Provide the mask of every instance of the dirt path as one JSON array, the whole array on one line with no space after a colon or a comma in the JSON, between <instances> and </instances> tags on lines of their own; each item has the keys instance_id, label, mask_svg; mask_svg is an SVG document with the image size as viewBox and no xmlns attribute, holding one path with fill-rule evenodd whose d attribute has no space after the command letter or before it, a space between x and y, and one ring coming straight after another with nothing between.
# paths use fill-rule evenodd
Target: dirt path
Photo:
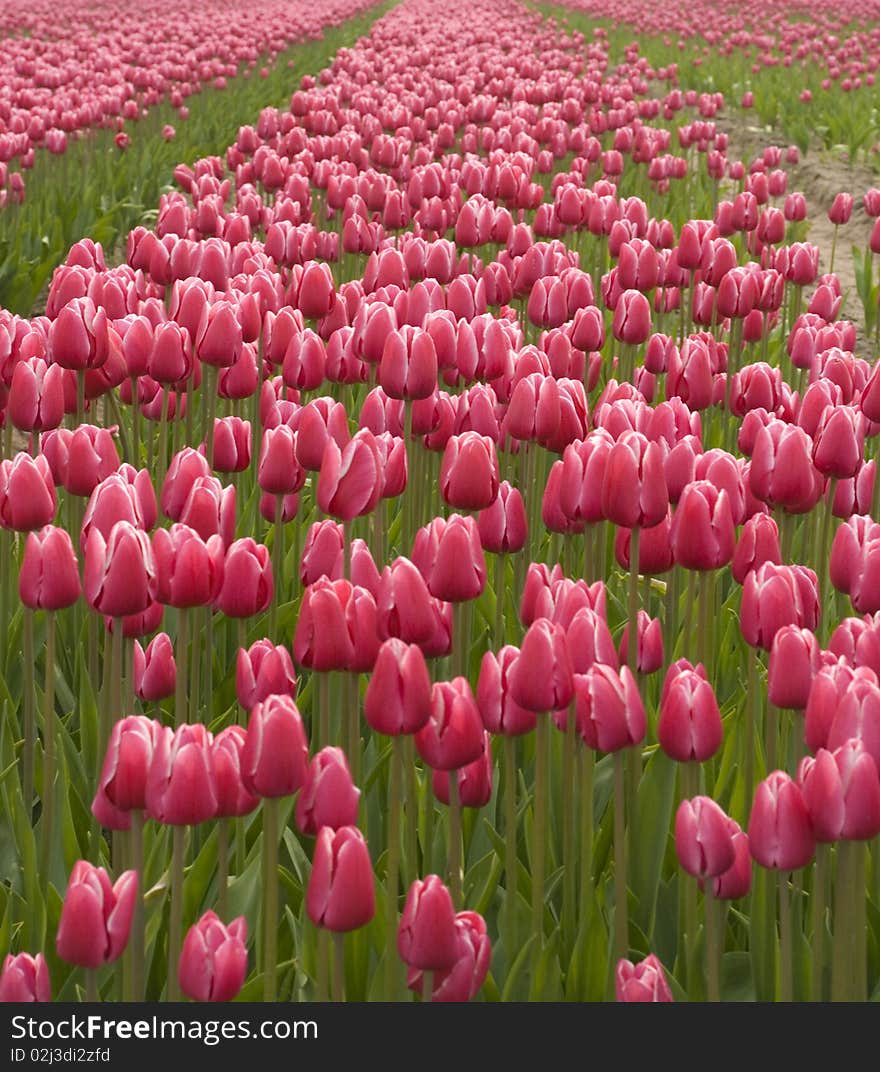
<instances>
[{"instance_id":1,"label":"dirt path","mask_svg":"<svg viewBox=\"0 0 880 1072\"><path fill-rule=\"evenodd\" d=\"M863 337L863 311L857 292L852 253L852 246L864 250L867 246L874 221L865 214L861 197L868 188L880 184L877 174L865 167L851 164L843 157L835 157L822 150L813 150L795 165L784 165L789 174L788 192L800 191L805 195L810 226L808 240L819 247L821 272L829 271L835 227L828 219L828 211L839 192L850 192L856 201L850 222L839 228L835 256L834 269L840 280L844 296L842 315L854 321ZM751 125L741 113L716 118L717 126L729 136L728 158L741 158L747 165L769 145L787 145L785 138Z\"/></svg>"}]
</instances>

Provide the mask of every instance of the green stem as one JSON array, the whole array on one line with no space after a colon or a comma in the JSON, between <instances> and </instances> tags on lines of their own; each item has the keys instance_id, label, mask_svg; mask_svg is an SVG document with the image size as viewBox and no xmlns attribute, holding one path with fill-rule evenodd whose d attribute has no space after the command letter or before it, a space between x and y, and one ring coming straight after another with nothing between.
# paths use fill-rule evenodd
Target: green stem
<instances>
[{"instance_id":1,"label":"green stem","mask_svg":"<svg viewBox=\"0 0 880 1072\"><path fill-rule=\"evenodd\" d=\"M793 1001L793 941L788 872L779 871L777 876L779 903L780 959L780 1000L789 1003Z\"/></svg>"},{"instance_id":2,"label":"green stem","mask_svg":"<svg viewBox=\"0 0 880 1072\"><path fill-rule=\"evenodd\" d=\"M400 853L400 813L403 758L403 739L399 736L393 736L390 758L391 765L389 785L388 836L388 862L386 874L387 915L386 920L386 1001L396 1001L398 980L398 959L396 955L396 939L398 919L398 896Z\"/></svg>"},{"instance_id":3,"label":"green stem","mask_svg":"<svg viewBox=\"0 0 880 1072\"><path fill-rule=\"evenodd\" d=\"M764 727L766 774L768 775L777 769L777 748L780 725L780 714L778 710L772 703L768 702L766 706Z\"/></svg>"},{"instance_id":4,"label":"green stem","mask_svg":"<svg viewBox=\"0 0 880 1072\"><path fill-rule=\"evenodd\" d=\"M457 910L462 909L462 823L461 806L459 790L459 770L448 771L449 799L449 826L448 869L452 901Z\"/></svg>"},{"instance_id":5,"label":"green stem","mask_svg":"<svg viewBox=\"0 0 880 1072\"><path fill-rule=\"evenodd\" d=\"M276 495L275 500L274 527L274 535L272 551L272 564L274 588L274 592L269 615L269 635L274 641L277 635L279 608L282 599L283 577L282 579L283 565L284 531L283 514L283 504L284 500L282 495Z\"/></svg>"},{"instance_id":6,"label":"green stem","mask_svg":"<svg viewBox=\"0 0 880 1072\"><path fill-rule=\"evenodd\" d=\"M345 999L345 968L344 945L344 933L337 932L333 934L334 957L333 986L333 1002L342 1003Z\"/></svg>"},{"instance_id":7,"label":"green stem","mask_svg":"<svg viewBox=\"0 0 880 1072\"><path fill-rule=\"evenodd\" d=\"M144 1001L145 926L144 895L145 889L143 832L144 826L144 816L142 810L136 809L130 813L131 820L130 835L130 853L131 867L138 873L138 890L135 899L130 941L131 957L131 1001Z\"/></svg>"},{"instance_id":8,"label":"green stem","mask_svg":"<svg viewBox=\"0 0 880 1072\"><path fill-rule=\"evenodd\" d=\"M217 397L216 384L217 371L215 367L210 365L204 365L203 388L206 400L205 415L205 426L203 430L203 436L206 443L206 455L209 465L213 470L214 436L214 427L216 412Z\"/></svg>"},{"instance_id":9,"label":"green stem","mask_svg":"<svg viewBox=\"0 0 880 1072\"><path fill-rule=\"evenodd\" d=\"M750 811L754 794L755 758L756 709L758 700L757 650L749 645L747 656L747 677L746 710L744 745L744 767L745 793L744 808L746 813Z\"/></svg>"},{"instance_id":10,"label":"green stem","mask_svg":"<svg viewBox=\"0 0 880 1072\"><path fill-rule=\"evenodd\" d=\"M505 578L506 556L500 553L495 555L494 572L495 610L495 626L494 643L497 649L503 647L505 643L505 622L504 618L505 604Z\"/></svg>"},{"instance_id":11,"label":"green stem","mask_svg":"<svg viewBox=\"0 0 880 1072\"><path fill-rule=\"evenodd\" d=\"M353 780L355 784L359 784L361 765L360 702L359 675L355 672L350 672L345 675L346 687L346 708L348 715L348 756Z\"/></svg>"},{"instance_id":12,"label":"green stem","mask_svg":"<svg viewBox=\"0 0 880 1072\"><path fill-rule=\"evenodd\" d=\"M85 969L86 985L85 1001L89 1003L96 1003L101 1001L100 997L98 983L97 969Z\"/></svg>"},{"instance_id":13,"label":"green stem","mask_svg":"<svg viewBox=\"0 0 880 1072\"><path fill-rule=\"evenodd\" d=\"M853 991L851 997L853 1001L863 1003L867 1001L867 945L866 866L866 842L859 840L850 843L850 851L852 858L852 878L850 886L852 899L851 920L852 948L852 981Z\"/></svg>"},{"instance_id":14,"label":"green stem","mask_svg":"<svg viewBox=\"0 0 880 1072\"><path fill-rule=\"evenodd\" d=\"M178 978L178 966L182 945L184 863L185 826L173 826L172 837L171 898L168 939L168 956L167 961L168 983L168 1001L180 1001L180 990Z\"/></svg>"},{"instance_id":15,"label":"green stem","mask_svg":"<svg viewBox=\"0 0 880 1072\"><path fill-rule=\"evenodd\" d=\"M815 1002L823 1000L823 981L825 966L825 921L828 899L828 883L830 875L830 846L823 843L817 843L812 896L812 963L811 1000Z\"/></svg>"},{"instance_id":16,"label":"green stem","mask_svg":"<svg viewBox=\"0 0 880 1072\"><path fill-rule=\"evenodd\" d=\"M54 790L55 774L55 612L46 612L45 684L43 702L43 759L44 763L41 832L41 874L47 877L53 837Z\"/></svg>"},{"instance_id":17,"label":"green stem","mask_svg":"<svg viewBox=\"0 0 880 1072\"><path fill-rule=\"evenodd\" d=\"M638 592L640 528L634 527L631 531L629 583L628 598L628 637L627 664L633 673L637 673L638 635Z\"/></svg>"},{"instance_id":18,"label":"green stem","mask_svg":"<svg viewBox=\"0 0 880 1072\"><path fill-rule=\"evenodd\" d=\"M434 975L433 971L428 970L424 970L422 980L422 1002L429 1003L433 1001L433 993Z\"/></svg>"},{"instance_id":19,"label":"green stem","mask_svg":"<svg viewBox=\"0 0 880 1072\"><path fill-rule=\"evenodd\" d=\"M179 727L185 723L188 706L187 659L189 610L181 608L178 612L178 620L176 652L176 668L175 715L175 725Z\"/></svg>"},{"instance_id":20,"label":"green stem","mask_svg":"<svg viewBox=\"0 0 880 1072\"><path fill-rule=\"evenodd\" d=\"M316 1001L325 1002L329 999L330 949L329 933L325 928L319 927L317 935L316 951L317 961L316 986Z\"/></svg>"},{"instance_id":21,"label":"green stem","mask_svg":"<svg viewBox=\"0 0 880 1072\"><path fill-rule=\"evenodd\" d=\"M614 869L615 889L614 940L615 962L627 956L629 945L628 934L626 833L625 800L625 756L623 750L619 750L613 754L614 774Z\"/></svg>"},{"instance_id":22,"label":"green stem","mask_svg":"<svg viewBox=\"0 0 880 1072\"><path fill-rule=\"evenodd\" d=\"M505 812L505 877L506 883L505 906L506 941L510 963L515 955L516 945L516 908L518 863L517 852L517 784L516 741L513 736L505 735L503 741Z\"/></svg>"},{"instance_id":23,"label":"green stem","mask_svg":"<svg viewBox=\"0 0 880 1072\"><path fill-rule=\"evenodd\" d=\"M264 798L263 829L263 849L266 883L263 893L264 921L264 1001L275 1001L277 997L277 952L279 907L278 886L279 808L277 798Z\"/></svg>"},{"instance_id":24,"label":"green stem","mask_svg":"<svg viewBox=\"0 0 880 1072\"><path fill-rule=\"evenodd\" d=\"M575 863L575 836L574 819L576 811L576 786L574 776L577 746L575 723L575 699L569 704L564 744L563 767L563 909L562 917L564 941L568 944L573 941L575 929L576 872Z\"/></svg>"},{"instance_id":25,"label":"green stem","mask_svg":"<svg viewBox=\"0 0 880 1072\"><path fill-rule=\"evenodd\" d=\"M321 672L317 674L318 680L319 706L319 742L322 748L331 744L331 719L330 672Z\"/></svg>"},{"instance_id":26,"label":"green stem","mask_svg":"<svg viewBox=\"0 0 880 1072\"><path fill-rule=\"evenodd\" d=\"M720 982L721 950L719 930L719 910L720 906L713 894L714 877L708 877L704 883L704 902L706 937L707 975L707 992L709 1002L715 1003L720 1001Z\"/></svg>"},{"instance_id":27,"label":"green stem","mask_svg":"<svg viewBox=\"0 0 880 1072\"><path fill-rule=\"evenodd\" d=\"M229 870L229 819L224 817L219 819L218 826L218 861L217 865L218 871L218 914L222 920L226 921L227 901L227 893Z\"/></svg>"},{"instance_id":28,"label":"green stem","mask_svg":"<svg viewBox=\"0 0 880 1072\"><path fill-rule=\"evenodd\" d=\"M532 848L532 900L533 934L536 940L535 951L540 953L544 940L543 930L546 844L548 835L548 789L547 780L549 733L549 713L539 713L536 725L534 797L534 842Z\"/></svg>"},{"instance_id":29,"label":"green stem","mask_svg":"<svg viewBox=\"0 0 880 1072\"><path fill-rule=\"evenodd\" d=\"M34 763L36 736L35 715L34 632L34 610L24 605L23 610L23 668L25 677L23 703L23 731L24 739L22 761L23 798L26 814L30 818L33 806L34 786Z\"/></svg>"}]
</instances>

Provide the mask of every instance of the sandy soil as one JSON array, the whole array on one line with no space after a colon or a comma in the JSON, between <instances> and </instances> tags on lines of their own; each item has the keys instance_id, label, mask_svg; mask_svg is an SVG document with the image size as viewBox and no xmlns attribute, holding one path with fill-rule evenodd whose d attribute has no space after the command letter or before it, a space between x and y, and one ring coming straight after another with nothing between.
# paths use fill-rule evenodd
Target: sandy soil
<instances>
[{"instance_id":1,"label":"sandy soil","mask_svg":"<svg viewBox=\"0 0 880 1072\"><path fill-rule=\"evenodd\" d=\"M795 165L784 165L789 174L788 192L801 191L807 200L807 218L810 224L808 240L819 247L821 272L829 272L835 227L828 219L828 212L838 192L850 192L856 201L850 223L839 227L835 256L834 269L840 280L844 296L841 315L853 320L860 332L860 343L864 337L863 310L857 293L852 253L853 245L864 251L867 246L874 221L866 215L862 206L862 196L867 189L880 184L876 173L865 167L851 164L844 156L835 156L822 150L812 150ZM732 159L741 158L747 165L769 145L787 146L785 139L763 128L750 125L746 116L740 112L717 118L718 127L729 135L728 157Z\"/></svg>"}]
</instances>

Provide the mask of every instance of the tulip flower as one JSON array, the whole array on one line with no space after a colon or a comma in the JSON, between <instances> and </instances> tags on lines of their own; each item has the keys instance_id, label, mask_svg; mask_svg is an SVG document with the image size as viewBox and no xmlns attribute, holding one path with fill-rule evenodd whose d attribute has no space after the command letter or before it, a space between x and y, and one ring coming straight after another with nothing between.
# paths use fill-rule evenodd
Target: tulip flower
<instances>
[{"instance_id":1,"label":"tulip flower","mask_svg":"<svg viewBox=\"0 0 880 1072\"><path fill-rule=\"evenodd\" d=\"M291 696L270 696L252 709L248 725L247 741L241 757L242 780L249 792L259 796L272 798L291 795L301 788L306 780L308 761L308 746L305 731L298 708Z\"/></svg>"},{"instance_id":2,"label":"tulip flower","mask_svg":"<svg viewBox=\"0 0 880 1072\"><path fill-rule=\"evenodd\" d=\"M483 510L491 506L499 492L499 476L498 461L493 440L472 431L450 437L445 449L440 472L440 488L443 499L453 508L467 510Z\"/></svg>"},{"instance_id":3,"label":"tulip flower","mask_svg":"<svg viewBox=\"0 0 880 1072\"><path fill-rule=\"evenodd\" d=\"M0 463L0 524L3 528L19 531L38 530L50 524L54 517L57 505L54 485L48 462L41 456L34 460L25 453L18 453L12 461L5 459Z\"/></svg>"},{"instance_id":4,"label":"tulip flower","mask_svg":"<svg viewBox=\"0 0 880 1072\"><path fill-rule=\"evenodd\" d=\"M491 944L483 917L472 910L457 913L455 920L458 943L458 956L454 965L448 969L438 971L433 975L431 1002L465 1002L473 999L479 991L487 975L491 959ZM407 986L426 998L424 972L416 968L411 968L407 975Z\"/></svg>"},{"instance_id":5,"label":"tulip flower","mask_svg":"<svg viewBox=\"0 0 880 1072\"><path fill-rule=\"evenodd\" d=\"M153 819L176 826L194 825L215 817L217 809L217 800L211 736L202 724L180 725L176 731L164 726L157 731L147 779L145 797L146 809Z\"/></svg>"},{"instance_id":6,"label":"tulip flower","mask_svg":"<svg viewBox=\"0 0 880 1072\"><path fill-rule=\"evenodd\" d=\"M798 780L811 821L816 840L820 842L834 842L840 839L853 840L868 840L880 833L880 776L875 762L858 739L849 739L846 743L832 752L820 748L814 757L804 757L798 769Z\"/></svg>"},{"instance_id":7,"label":"tulip flower","mask_svg":"<svg viewBox=\"0 0 880 1072\"><path fill-rule=\"evenodd\" d=\"M381 496L383 483L381 454L372 433L361 428L342 450L331 437L326 442L317 483L316 500L321 511L348 523L355 517L371 512Z\"/></svg>"},{"instance_id":8,"label":"tulip flower","mask_svg":"<svg viewBox=\"0 0 880 1072\"><path fill-rule=\"evenodd\" d=\"M364 700L364 715L371 728L386 735L414 734L423 728L431 717L432 707L431 683L425 658L419 647L392 637L381 645L368 683Z\"/></svg>"},{"instance_id":9,"label":"tulip flower","mask_svg":"<svg viewBox=\"0 0 880 1072\"><path fill-rule=\"evenodd\" d=\"M187 996L198 1001L226 1002L234 999L243 985L247 972L247 951L246 947L247 925L244 916L236 918L228 926L224 925L215 913L209 910L187 931L178 965L178 976L180 988Z\"/></svg>"},{"instance_id":10,"label":"tulip flower","mask_svg":"<svg viewBox=\"0 0 880 1072\"><path fill-rule=\"evenodd\" d=\"M570 657L564 629L545 618L538 618L530 625L509 678L509 689L512 700L521 707L537 712L548 712L565 708L572 696L574 687Z\"/></svg>"},{"instance_id":11,"label":"tulip flower","mask_svg":"<svg viewBox=\"0 0 880 1072\"><path fill-rule=\"evenodd\" d=\"M65 896L56 938L56 949L59 957L69 963L92 969L114 961L121 956L128 941L138 886L138 874L133 871L125 871L113 885L104 869L81 860L73 866Z\"/></svg>"},{"instance_id":12,"label":"tulip flower","mask_svg":"<svg viewBox=\"0 0 880 1072\"><path fill-rule=\"evenodd\" d=\"M96 528L90 533L85 550L84 594L89 605L97 612L113 618L120 618L140 613L150 605L156 593L156 568L148 535L126 521L119 521L113 527L107 541Z\"/></svg>"},{"instance_id":13,"label":"tulip flower","mask_svg":"<svg viewBox=\"0 0 880 1072\"><path fill-rule=\"evenodd\" d=\"M714 691L701 664L697 666L674 664L667 673L661 696L657 736L661 747L666 754L679 762L704 762L716 753L721 744L723 732L721 718Z\"/></svg>"},{"instance_id":14,"label":"tulip flower","mask_svg":"<svg viewBox=\"0 0 880 1072\"><path fill-rule=\"evenodd\" d=\"M269 606L275 592L269 551L264 545L256 543L252 538L248 537L234 541L227 551L223 575L223 582L215 601L216 608L229 617L244 618L263 613Z\"/></svg>"},{"instance_id":15,"label":"tulip flower","mask_svg":"<svg viewBox=\"0 0 880 1072\"><path fill-rule=\"evenodd\" d=\"M397 947L401 959L412 968L433 971L453 968L458 956L458 936L453 905L449 891L438 876L432 874L423 879L416 879L410 888L397 933Z\"/></svg>"},{"instance_id":16,"label":"tulip flower","mask_svg":"<svg viewBox=\"0 0 880 1072\"><path fill-rule=\"evenodd\" d=\"M683 800L679 806L675 820L675 844L679 863L685 871L698 878L717 877L727 871L735 862L735 851L728 817L715 801L705 796L700 796L690 800Z\"/></svg>"},{"instance_id":17,"label":"tulip flower","mask_svg":"<svg viewBox=\"0 0 880 1072\"><path fill-rule=\"evenodd\" d=\"M344 753L340 748L327 746L313 757L308 767L305 782L297 800L295 815L297 826L304 835L315 836L324 827L334 830L347 826L356 826L360 791L353 783L348 763Z\"/></svg>"},{"instance_id":18,"label":"tulip flower","mask_svg":"<svg viewBox=\"0 0 880 1072\"><path fill-rule=\"evenodd\" d=\"M364 926L371 921L375 913L375 882L367 843L357 826L347 825L335 830L328 826L321 828L317 838L312 869L306 893L306 908L310 919L317 926L339 934Z\"/></svg>"},{"instance_id":19,"label":"tulip flower","mask_svg":"<svg viewBox=\"0 0 880 1072\"><path fill-rule=\"evenodd\" d=\"M781 771L775 771L758 785L750 817L748 831L750 850L753 858L763 867L790 871L806 866L812 858L815 850L815 838L809 814L801 789L788 775Z\"/></svg>"},{"instance_id":20,"label":"tulip flower","mask_svg":"<svg viewBox=\"0 0 880 1072\"><path fill-rule=\"evenodd\" d=\"M39 953L35 956L25 953L14 955L10 953L5 958L0 976L0 1003L11 1002L24 1003L47 1002L51 1001L51 993L48 969L43 955Z\"/></svg>"},{"instance_id":21,"label":"tulip flower","mask_svg":"<svg viewBox=\"0 0 880 1072\"><path fill-rule=\"evenodd\" d=\"M77 603L81 590L77 560L72 541L66 530L49 524L38 532L29 532L27 539L19 577L19 596L24 605L33 610L56 611Z\"/></svg>"},{"instance_id":22,"label":"tulip flower","mask_svg":"<svg viewBox=\"0 0 880 1072\"><path fill-rule=\"evenodd\" d=\"M420 755L432 768L442 770L456 770L477 760L483 751L484 743L483 728L478 709L469 684L465 678L459 677L450 682L438 682L433 685L431 697L431 711L428 721L415 735L415 743Z\"/></svg>"},{"instance_id":23,"label":"tulip flower","mask_svg":"<svg viewBox=\"0 0 880 1072\"><path fill-rule=\"evenodd\" d=\"M673 996L668 984L662 964L655 954L651 954L637 964L623 958L618 962L615 974L616 1001L621 1002L673 1002Z\"/></svg>"},{"instance_id":24,"label":"tulip flower","mask_svg":"<svg viewBox=\"0 0 880 1072\"><path fill-rule=\"evenodd\" d=\"M256 641L249 649L239 648L236 665L236 692L239 704L247 711L274 694L285 694L295 698L297 690L297 682L295 670L289 650L282 645L275 646L269 638Z\"/></svg>"},{"instance_id":25,"label":"tulip flower","mask_svg":"<svg viewBox=\"0 0 880 1072\"><path fill-rule=\"evenodd\" d=\"M241 769L242 759L248 734L242 726L229 726L218 734L211 743L217 801L217 817L222 818L230 818L250 814L258 805L259 799L244 786Z\"/></svg>"}]
</instances>

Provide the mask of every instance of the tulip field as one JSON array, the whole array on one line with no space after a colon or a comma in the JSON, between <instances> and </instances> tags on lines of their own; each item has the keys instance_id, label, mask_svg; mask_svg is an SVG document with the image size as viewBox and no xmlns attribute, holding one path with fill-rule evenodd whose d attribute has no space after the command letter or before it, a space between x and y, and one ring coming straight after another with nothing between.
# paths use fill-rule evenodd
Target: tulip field
<instances>
[{"instance_id":1,"label":"tulip field","mask_svg":"<svg viewBox=\"0 0 880 1072\"><path fill-rule=\"evenodd\" d=\"M880 0L863 3L459 0L206 0L0 4L0 929L2 1002L880 1001L880 262Z\"/></svg>"}]
</instances>

